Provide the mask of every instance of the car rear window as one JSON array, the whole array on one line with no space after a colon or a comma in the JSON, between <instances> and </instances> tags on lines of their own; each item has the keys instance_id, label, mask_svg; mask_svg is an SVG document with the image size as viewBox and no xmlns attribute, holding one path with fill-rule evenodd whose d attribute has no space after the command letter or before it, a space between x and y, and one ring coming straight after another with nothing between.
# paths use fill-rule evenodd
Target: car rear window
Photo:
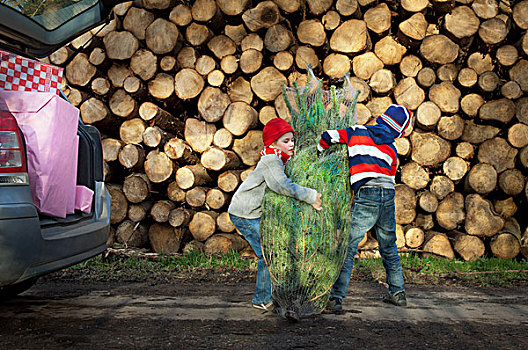
<instances>
[{"instance_id":1,"label":"car rear window","mask_svg":"<svg viewBox=\"0 0 528 350\"><path fill-rule=\"evenodd\" d=\"M47 30L54 30L74 17L95 5L99 0L29 0L0 0L0 4L11 8L30 18L39 24Z\"/></svg>"}]
</instances>

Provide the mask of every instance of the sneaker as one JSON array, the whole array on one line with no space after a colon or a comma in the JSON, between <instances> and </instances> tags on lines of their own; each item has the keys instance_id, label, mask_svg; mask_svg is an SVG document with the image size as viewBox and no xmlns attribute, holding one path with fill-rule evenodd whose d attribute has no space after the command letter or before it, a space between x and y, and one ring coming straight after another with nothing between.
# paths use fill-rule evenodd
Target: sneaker
<instances>
[{"instance_id":1,"label":"sneaker","mask_svg":"<svg viewBox=\"0 0 528 350\"><path fill-rule=\"evenodd\" d=\"M385 296L384 296L383 300L385 303L389 303L398 306L407 306L406 296L404 291L401 291L394 294L389 293Z\"/></svg>"},{"instance_id":2,"label":"sneaker","mask_svg":"<svg viewBox=\"0 0 528 350\"><path fill-rule=\"evenodd\" d=\"M274 301L270 302L265 304L264 303L258 304L252 303L253 308L254 308L266 311L273 311L275 307Z\"/></svg>"},{"instance_id":3,"label":"sneaker","mask_svg":"<svg viewBox=\"0 0 528 350\"><path fill-rule=\"evenodd\" d=\"M342 303L342 299L340 298L335 297L331 297L327 303L325 310L325 311L333 313L339 313L343 312Z\"/></svg>"}]
</instances>

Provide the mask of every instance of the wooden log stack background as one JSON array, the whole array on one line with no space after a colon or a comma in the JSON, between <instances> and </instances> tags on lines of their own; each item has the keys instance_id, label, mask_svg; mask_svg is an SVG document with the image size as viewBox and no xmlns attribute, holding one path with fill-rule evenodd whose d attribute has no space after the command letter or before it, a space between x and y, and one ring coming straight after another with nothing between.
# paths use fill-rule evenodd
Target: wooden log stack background
<instances>
[{"instance_id":1,"label":"wooden log stack background","mask_svg":"<svg viewBox=\"0 0 528 350\"><path fill-rule=\"evenodd\" d=\"M112 239L124 245L171 253L197 247L211 253L231 248L250 253L247 243L236 234L226 212L231 196L259 160L262 126L275 116L290 119L281 94L281 83L306 82L306 64L310 64L327 85L340 84L345 73L350 72L352 84L359 90L358 119L361 124L370 123L392 103L404 104L417 115L413 134L396 142L401 163L397 179L396 215L399 248L470 260L484 255L508 258L528 256L528 96L528 1L488 0L412 0L390 1L356 0L285 0L263 1L235 0L144 0L141 9L130 2L115 7L115 20L82 36L48 57L52 64L65 66L65 91L72 103L80 108L83 122L97 126L103 135L106 180L112 196ZM374 250L377 242L368 234L361 245L365 256Z\"/></svg>"}]
</instances>

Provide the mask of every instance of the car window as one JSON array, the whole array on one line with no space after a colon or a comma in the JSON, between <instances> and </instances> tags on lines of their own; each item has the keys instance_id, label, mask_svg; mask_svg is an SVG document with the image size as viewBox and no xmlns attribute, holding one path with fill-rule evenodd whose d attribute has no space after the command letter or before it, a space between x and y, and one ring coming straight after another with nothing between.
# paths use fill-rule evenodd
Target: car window
<instances>
[{"instance_id":1,"label":"car window","mask_svg":"<svg viewBox=\"0 0 528 350\"><path fill-rule=\"evenodd\" d=\"M91 7L95 6L98 2L98 0L27 0L0 0L0 4L11 8L31 19L47 30L54 30L84 11Z\"/></svg>"}]
</instances>

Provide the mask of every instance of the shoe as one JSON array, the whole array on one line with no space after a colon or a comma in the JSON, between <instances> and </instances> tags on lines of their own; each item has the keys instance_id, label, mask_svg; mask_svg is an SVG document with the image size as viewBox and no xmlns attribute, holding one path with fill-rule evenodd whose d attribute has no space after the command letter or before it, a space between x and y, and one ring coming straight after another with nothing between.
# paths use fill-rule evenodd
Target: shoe
<instances>
[{"instance_id":1,"label":"shoe","mask_svg":"<svg viewBox=\"0 0 528 350\"><path fill-rule=\"evenodd\" d=\"M342 299L340 298L335 297L331 297L327 303L325 310L326 311L332 313L339 313L343 312L342 303Z\"/></svg>"},{"instance_id":2,"label":"shoe","mask_svg":"<svg viewBox=\"0 0 528 350\"><path fill-rule=\"evenodd\" d=\"M384 296L383 300L385 303L389 303L398 306L407 306L406 296L404 291L401 291L394 294L389 293L385 296Z\"/></svg>"},{"instance_id":3,"label":"shoe","mask_svg":"<svg viewBox=\"0 0 528 350\"><path fill-rule=\"evenodd\" d=\"M252 303L253 308L254 308L265 311L273 311L275 308L275 304L273 300L272 302L271 302L264 304L265 303L258 304Z\"/></svg>"}]
</instances>

